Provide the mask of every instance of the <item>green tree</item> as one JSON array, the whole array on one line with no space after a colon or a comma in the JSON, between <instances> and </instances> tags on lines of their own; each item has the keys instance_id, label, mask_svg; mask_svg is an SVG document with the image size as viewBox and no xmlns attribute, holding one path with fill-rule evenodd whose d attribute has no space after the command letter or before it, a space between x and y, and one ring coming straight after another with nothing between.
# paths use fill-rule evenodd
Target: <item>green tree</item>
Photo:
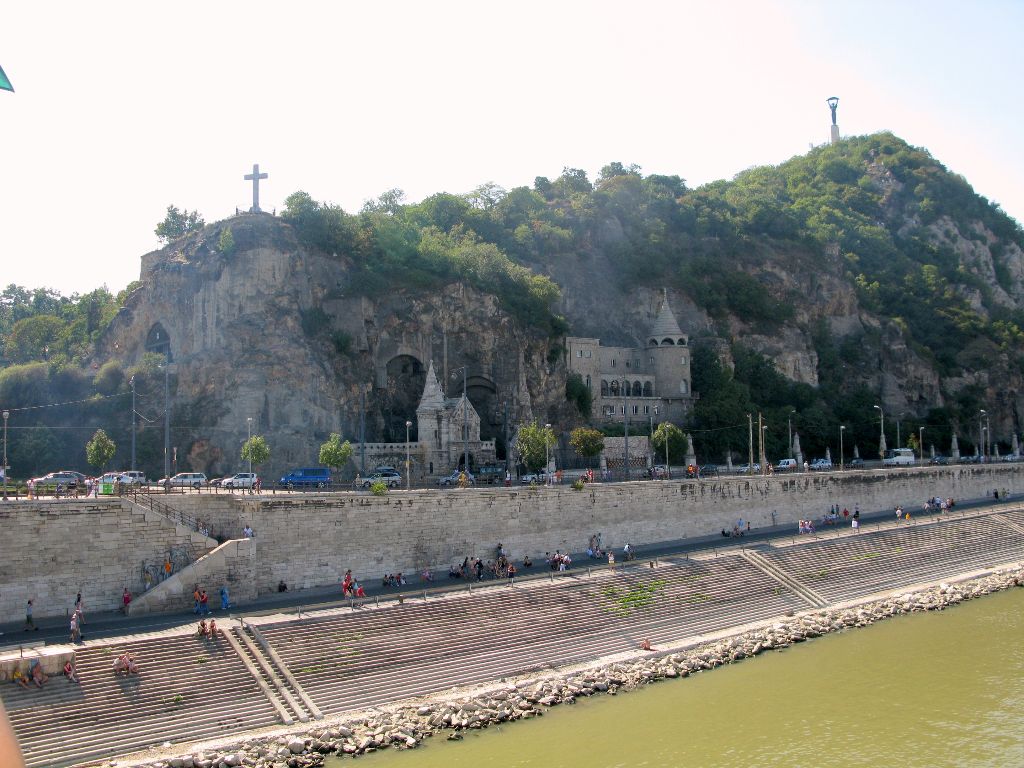
<instances>
[{"instance_id":1,"label":"green tree","mask_svg":"<svg viewBox=\"0 0 1024 768\"><path fill-rule=\"evenodd\" d=\"M341 435L337 433L332 433L328 441L321 445L319 453L319 463L332 469L339 470L348 463L354 450L348 440L342 441Z\"/></svg>"},{"instance_id":2,"label":"green tree","mask_svg":"<svg viewBox=\"0 0 1024 768\"><path fill-rule=\"evenodd\" d=\"M174 204L167 207L167 216L156 226L155 233L162 242L168 243L181 237L191 232L197 231L203 228L205 222L197 211L179 210Z\"/></svg>"},{"instance_id":3,"label":"green tree","mask_svg":"<svg viewBox=\"0 0 1024 768\"><path fill-rule=\"evenodd\" d=\"M245 441L242 447L241 454L241 459L247 462L251 461L253 466L258 466L266 462L270 456L270 450L265 438L259 435L254 435Z\"/></svg>"},{"instance_id":4,"label":"green tree","mask_svg":"<svg viewBox=\"0 0 1024 768\"><path fill-rule=\"evenodd\" d=\"M534 420L529 424L520 424L515 444L516 450L529 471L535 472L544 467L546 459L550 454L550 449L556 445L557 439L554 430L549 426L541 426Z\"/></svg>"},{"instance_id":5,"label":"green tree","mask_svg":"<svg viewBox=\"0 0 1024 768\"><path fill-rule=\"evenodd\" d=\"M107 435L103 429L98 429L94 434L92 438L86 445L86 454L87 460L90 465L95 467L102 473L106 465L114 455L116 451L116 445Z\"/></svg>"},{"instance_id":6,"label":"green tree","mask_svg":"<svg viewBox=\"0 0 1024 768\"><path fill-rule=\"evenodd\" d=\"M583 381L582 376L578 373L572 373L567 377L565 391L566 399L574 404L580 415L584 418L589 418L591 415L593 397L590 388L586 386Z\"/></svg>"},{"instance_id":7,"label":"green tree","mask_svg":"<svg viewBox=\"0 0 1024 768\"><path fill-rule=\"evenodd\" d=\"M234 252L235 246L235 242L231 227L225 227L221 232L218 242L218 250L225 255L229 255Z\"/></svg>"},{"instance_id":8,"label":"green tree","mask_svg":"<svg viewBox=\"0 0 1024 768\"><path fill-rule=\"evenodd\" d=\"M569 441L571 446L582 456L589 458L599 454L604 448L604 435L598 430L586 427L580 427L572 430Z\"/></svg>"},{"instance_id":9,"label":"green tree","mask_svg":"<svg viewBox=\"0 0 1024 768\"><path fill-rule=\"evenodd\" d=\"M688 448L688 442L684 433L680 428L669 422L663 422L657 426L651 439L652 447L655 457L662 458L666 455L666 440L668 445L668 456L669 464L682 464L685 460Z\"/></svg>"}]
</instances>

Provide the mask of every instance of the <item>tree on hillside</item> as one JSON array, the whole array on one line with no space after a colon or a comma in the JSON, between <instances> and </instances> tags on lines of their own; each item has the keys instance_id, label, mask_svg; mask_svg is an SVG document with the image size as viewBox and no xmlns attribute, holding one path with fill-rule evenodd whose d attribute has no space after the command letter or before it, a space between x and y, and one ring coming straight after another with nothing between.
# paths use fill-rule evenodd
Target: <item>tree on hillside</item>
<instances>
[{"instance_id":1,"label":"tree on hillside","mask_svg":"<svg viewBox=\"0 0 1024 768\"><path fill-rule=\"evenodd\" d=\"M520 425L515 443L516 450L520 456L522 462L530 471L535 472L543 467L551 449L555 446L557 441L556 436L552 428L548 426L541 426L536 421Z\"/></svg>"},{"instance_id":2,"label":"tree on hillside","mask_svg":"<svg viewBox=\"0 0 1024 768\"><path fill-rule=\"evenodd\" d=\"M663 422L656 427L651 439L652 450L656 459L663 459L666 454L666 440L668 447L668 458L669 464L681 464L685 461L688 445L686 437L682 430L670 422Z\"/></svg>"},{"instance_id":3,"label":"tree on hillside","mask_svg":"<svg viewBox=\"0 0 1024 768\"><path fill-rule=\"evenodd\" d=\"M586 386L583 381L582 376L578 373L570 373L566 381L565 391L566 399L574 404L580 415L585 419L590 417L593 397L590 388Z\"/></svg>"},{"instance_id":4,"label":"tree on hillside","mask_svg":"<svg viewBox=\"0 0 1024 768\"><path fill-rule=\"evenodd\" d=\"M321 445L319 453L319 463L334 470L339 470L348 463L354 450L348 440L342 441L341 435L337 433L332 433L328 441Z\"/></svg>"},{"instance_id":5,"label":"tree on hillside","mask_svg":"<svg viewBox=\"0 0 1024 768\"><path fill-rule=\"evenodd\" d=\"M245 441L242 447L241 454L241 459L247 462L251 462L253 466L258 466L266 462L270 456L270 450L265 438L263 436L255 435Z\"/></svg>"},{"instance_id":6,"label":"tree on hillside","mask_svg":"<svg viewBox=\"0 0 1024 768\"><path fill-rule=\"evenodd\" d=\"M200 230L205 224L204 220L199 214L197 210L192 212L179 210L176 206L170 205L167 209L167 213L164 220L157 225L155 233L162 242L168 243L194 231Z\"/></svg>"},{"instance_id":7,"label":"tree on hillside","mask_svg":"<svg viewBox=\"0 0 1024 768\"><path fill-rule=\"evenodd\" d=\"M227 227L222 230L218 240L218 249L222 254L227 255L232 254L235 248L235 241L231 227Z\"/></svg>"},{"instance_id":8,"label":"tree on hillside","mask_svg":"<svg viewBox=\"0 0 1024 768\"><path fill-rule=\"evenodd\" d=\"M87 460L90 465L96 467L102 473L106 465L114 455L116 450L116 445L107 435L103 429L98 429L94 434L92 438L86 445L86 454Z\"/></svg>"},{"instance_id":9,"label":"tree on hillside","mask_svg":"<svg viewBox=\"0 0 1024 768\"><path fill-rule=\"evenodd\" d=\"M582 427L571 430L569 443L581 456L589 458L598 455L604 448L604 435L598 430L586 427Z\"/></svg>"}]
</instances>

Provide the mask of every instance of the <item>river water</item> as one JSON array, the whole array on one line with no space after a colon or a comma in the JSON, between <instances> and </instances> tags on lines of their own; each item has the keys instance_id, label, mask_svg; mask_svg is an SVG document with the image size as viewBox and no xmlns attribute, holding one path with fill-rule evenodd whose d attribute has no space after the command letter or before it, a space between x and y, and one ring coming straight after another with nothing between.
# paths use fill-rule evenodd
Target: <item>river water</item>
<instances>
[{"instance_id":1,"label":"river water","mask_svg":"<svg viewBox=\"0 0 1024 768\"><path fill-rule=\"evenodd\" d=\"M598 696L550 709L544 717L468 733L462 742L449 742L437 735L414 751L386 751L363 759L375 768L530 767L585 766L589 768L707 766L726 768L817 766L893 766L931 768L1024 766L1024 590L1015 588L943 611L908 615L818 639L679 680L668 680L628 694ZM350 764L335 758L332 768Z\"/></svg>"}]
</instances>

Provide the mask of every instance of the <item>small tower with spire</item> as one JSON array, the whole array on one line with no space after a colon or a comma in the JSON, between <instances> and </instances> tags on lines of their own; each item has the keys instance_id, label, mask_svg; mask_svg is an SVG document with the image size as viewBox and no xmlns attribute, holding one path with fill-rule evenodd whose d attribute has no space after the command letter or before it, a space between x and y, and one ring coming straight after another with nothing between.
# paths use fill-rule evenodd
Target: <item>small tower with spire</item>
<instances>
[{"instance_id":1,"label":"small tower with spire","mask_svg":"<svg viewBox=\"0 0 1024 768\"><path fill-rule=\"evenodd\" d=\"M471 401L463 405L464 395L460 390L458 398L446 398L436 374L432 359L428 368L422 396L416 410L419 445L423 453L427 471L436 474L445 473L458 466L462 459L463 445L463 412L468 423L467 438L471 464L477 465L494 459L492 442L485 449L480 437L480 418Z\"/></svg>"},{"instance_id":2,"label":"small tower with spire","mask_svg":"<svg viewBox=\"0 0 1024 768\"><path fill-rule=\"evenodd\" d=\"M690 357L688 338L682 331L668 303L667 290L663 289L660 309L647 338L647 353L653 361L653 368L657 384L657 395L664 399L689 398L691 394Z\"/></svg>"}]
</instances>

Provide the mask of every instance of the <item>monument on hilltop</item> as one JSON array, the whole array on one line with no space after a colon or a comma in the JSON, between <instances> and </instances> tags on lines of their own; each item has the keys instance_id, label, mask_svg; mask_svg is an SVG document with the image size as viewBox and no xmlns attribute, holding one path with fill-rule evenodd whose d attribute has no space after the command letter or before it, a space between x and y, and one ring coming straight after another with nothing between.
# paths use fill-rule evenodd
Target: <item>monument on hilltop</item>
<instances>
[{"instance_id":1,"label":"monument on hilltop","mask_svg":"<svg viewBox=\"0 0 1024 768\"><path fill-rule=\"evenodd\" d=\"M252 181L253 189L253 202L249 212L252 213L258 213L262 212L259 205L259 181L268 178L268 173L260 173L258 164L254 163L252 173L244 175L244 180Z\"/></svg>"},{"instance_id":2,"label":"monument on hilltop","mask_svg":"<svg viewBox=\"0 0 1024 768\"><path fill-rule=\"evenodd\" d=\"M839 129L837 123L837 119L836 115L839 98L834 96L827 98L827 103L830 107L832 124L831 125L831 143L834 144L839 142L840 138Z\"/></svg>"}]
</instances>

